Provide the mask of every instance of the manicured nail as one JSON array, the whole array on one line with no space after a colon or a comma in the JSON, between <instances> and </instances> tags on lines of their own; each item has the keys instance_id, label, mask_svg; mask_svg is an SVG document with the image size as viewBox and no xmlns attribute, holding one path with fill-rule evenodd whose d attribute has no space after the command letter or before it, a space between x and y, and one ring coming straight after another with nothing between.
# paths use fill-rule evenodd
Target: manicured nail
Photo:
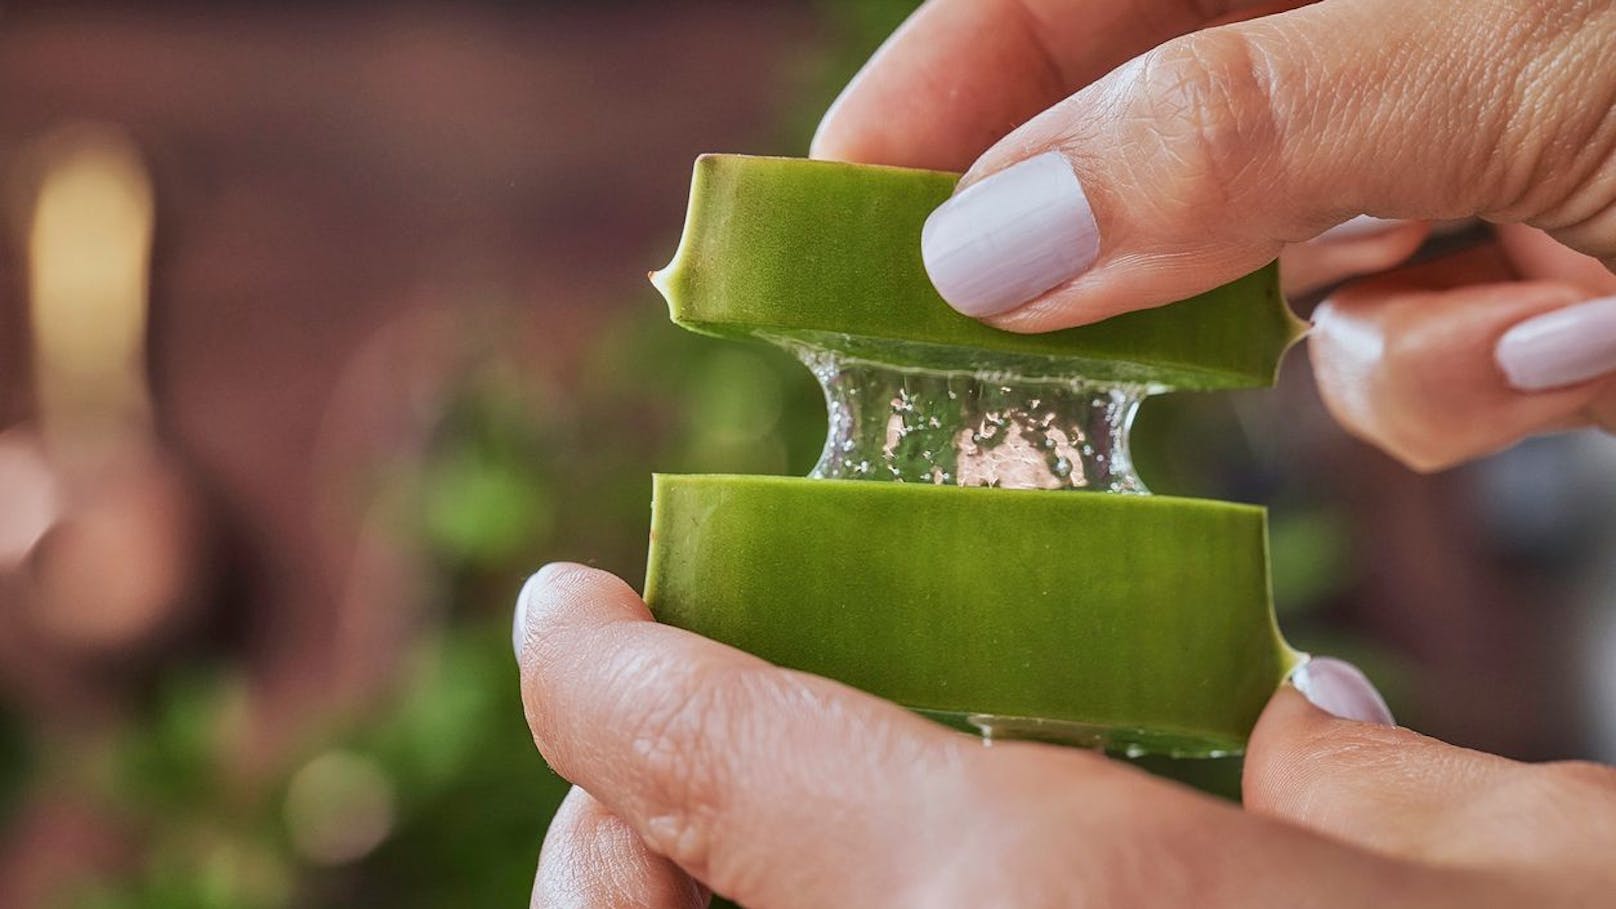
<instances>
[{"instance_id":1,"label":"manicured nail","mask_svg":"<svg viewBox=\"0 0 1616 909\"><path fill-rule=\"evenodd\" d=\"M1512 387L1522 391L1538 391L1576 384L1616 371L1616 297L1583 302L1528 319L1506 331L1495 346L1495 359Z\"/></svg>"},{"instance_id":2,"label":"manicured nail","mask_svg":"<svg viewBox=\"0 0 1616 909\"><path fill-rule=\"evenodd\" d=\"M1369 680L1358 668L1342 660L1326 657L1313 657L1290 674L1290 683L1315 706L1339 718L1383 725L1395 725L1394 719L1384 700Z\"/></svg>"},{"instance_id":3,"label":"manicured nail","mask_svg":"<svg viewBox=\"0 0 1616 909\"><path fill-rule=\"evenodd\" d=\"M1404 220L1379 218L1367 215L1360 215L1332 227L1315 237L1311 242L1330 243L1357 240L1386 233L1410 223Z\"/></svg>"},{"instance_id":4,"label":"manicured nail","mask_svg":"<svg viewBox=\"0 0 1616 909\"><path fill-rule=\"evenodd\" d=\"M1048 152L1015 164L963 190L932 213L922 231L922 255L928 274L939 293L954 309L976 318L1009 311L1082 273L1093 264L1099 249L1099 232L1084 189L1066 159L1056 152Z\"/></svg>"}]
</instances>

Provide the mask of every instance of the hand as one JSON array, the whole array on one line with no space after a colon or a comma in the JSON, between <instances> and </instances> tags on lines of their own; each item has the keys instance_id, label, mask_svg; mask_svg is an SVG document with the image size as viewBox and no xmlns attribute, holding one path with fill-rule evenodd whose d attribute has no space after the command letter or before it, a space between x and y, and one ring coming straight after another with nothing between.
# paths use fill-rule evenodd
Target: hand
<instances>
[{"instance_id":1,"label":"hand","mask_svg":"<svg viewBox=\"0 0 1616 909\"><path fill-rule=\"evenodd\" d=\"M935 285L954 307L1008 330L1042 332L1181 299L1248 273L1281 253L1292 293L1406 261L1436 220L1480 217L1498 225L1496 245L1482 252L1388 274L1343 290L1316 313L1311 351L1325 402L1344 425L1419 469L1435 469L1503 447L1528 433L1616 423L1616 175L1616 5L1603 0L1331 0L1314 4L1214 0L930 0L876 55L827 115L815 140L816 156L968 171L959 191L927 224L922 250Z\"/></svg>"},{"instance_id":2,"label":"hand","mask_svg":"<svg viewBox=\"0 0 1616 909\"><path fill-rule=\"evenodd\" d=\"M532 906L671 909L704 905L709 888L753 909L846 906L1314 907L1588 907L1608 900L1616 883L1616 770L1585 764L1527 765L1446 745L1394 726L1363 676L1339 661L1319 660L1299 682L1313 700L1355 720L1325 714L1290 686L1276 694L1255 730L1245 768L1246 811L1087 752L1033 744L979 742L837 683L773 667L756 658L655 622L634 592L617 578L578 565L550 565L530 579L518 603L515 633L527 717L540 751L575 786L549 830L539 865Z\"/></svg>"}]
</instances>

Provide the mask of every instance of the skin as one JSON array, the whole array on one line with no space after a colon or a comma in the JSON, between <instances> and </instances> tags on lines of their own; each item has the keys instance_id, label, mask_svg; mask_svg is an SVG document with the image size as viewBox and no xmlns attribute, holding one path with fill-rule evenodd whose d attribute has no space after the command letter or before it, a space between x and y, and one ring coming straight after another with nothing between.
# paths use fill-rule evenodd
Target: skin
<instances>
[{"instance_id":1,"label":"skin","mask_svg":"<svg viewBox=\"0 0 1616 909\"><path fill-rule=\"evenodd\" d=\"M1616 378L1527 395L1509 387L1492 356L1497 338L1520 319L1616 291L1616 184L1616 7L1603 0L1333 0L1305 5L1184 0L931 0L886 43L828 113L813 146L817 156L968 171L963 186L1036 153L1059 150L1079 173L1101 229L1101 256L1088 272L992 322L1017 332L1056 329L1190 296L1283 256L1292 294L1356 277L1317 310L1310 351L1325 402L1343 424L1418 469L1438 469L1548 429L1616 424ZM712 889L754 909L837 906L1568 907L1607 904L1616 885L1616 770L1583 762L1529 765L1444 744L1405 729L1332 718L1286 686L1264 712L1248 748L1242 810L1085 752L1012 742L986 747L840 684L791 672L656 622L623 581L577 565L551 565L532 578L520 598L517 641L527 719L545 759L576 786L547 835L533 894L535 907L699 907ZM1436 220L1474 217L1497 224L1491 246L1420 266L1403 266ZM1326 228L1362 213L1408 222L1372 236L1308 242Z\"/></svg>"}]
</instances>

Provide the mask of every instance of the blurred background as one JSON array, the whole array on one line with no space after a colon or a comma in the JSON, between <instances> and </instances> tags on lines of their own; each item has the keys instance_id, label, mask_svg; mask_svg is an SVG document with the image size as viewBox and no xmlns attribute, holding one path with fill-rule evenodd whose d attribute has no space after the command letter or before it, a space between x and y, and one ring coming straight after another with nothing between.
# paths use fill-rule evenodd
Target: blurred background
<instances>
[{"instance_id":1,"label":"blurred background","mask_svg":"<svg viewBox=\"0 0 1616 909\"><path fill-rule=\"evenodd\" d=\"M171 3L10 2L0 6L0 614L0 907L243 907L523 905L546 820L565 788L535 754L522 720L509 641L510 604L526 573L551 558L584 560L637 580L643 568L651 470L805 473L824 433L822 403L805 370L773 351L690 337L673 328L643 275L669 258L682 220L691 158L706 150L799 154L835 90L911 6L906 0L737 2ZM1258 502L1272 507L1276 585L1284 626L1297 646L1357 659L1381 682L1403 721L1446 739L1523 758L1616 757L1616 440L1590 433L1539 440L1463 469L1422 478L1346 437L1324 417L1299 352L1276 391L1162 398L1147 404L1136 436L1141 471L1154 490Z\"/></svg>"}]
</instances>

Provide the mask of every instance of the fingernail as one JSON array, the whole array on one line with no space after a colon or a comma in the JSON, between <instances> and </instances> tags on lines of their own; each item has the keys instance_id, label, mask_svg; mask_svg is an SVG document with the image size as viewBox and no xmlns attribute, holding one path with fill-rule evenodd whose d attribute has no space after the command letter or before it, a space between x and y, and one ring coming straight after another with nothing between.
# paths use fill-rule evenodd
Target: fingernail
<instances>
[{"instance_id":1,"label":"fingernail","mask_svg":"<svg viewBox=\"0 0 1616 909\"><path fill-rule=\"evenodd\" d=\"M514 653L520 658L524 649L526 620L525 622L526 606L529 590L533 585L534 579L530 578L524 585L516 600L512 629L512 641Z\"/></svg>"},{"instance_id":2,"label":"fingernail","mask_svg":"<svg viewBox=\"0 0 1616 909\"><path fill-rule=\"evenodd\" d=\"M1379 218L1367 215L1360 215L1332 227L1315 237L1311 242L1321 242L1326 243L1356 240L1387 233L1409 223L1405 220Z\"/></svg>"},{"instance_id":3,"label":"fingernail","mask_svg":"<svg viewBox=\"0 0 1616 909\"><path fill-rule=\"evenodd\" d=\"M1394 725L1395 721L1384 700L1366 676L1355 666L1342 660L1328 657L1313 657L1292 672L1289 682L1315 706L1339 718L1383 725Z\"/></svg>"},{"instance_id":4,"label":"fingernail","mask_svg":"<svg viewBox=\"0 0 1616 909\"><path fill-rule=\"evenodd\" d=\"M1583 302L1520 322L1502 335L1495 348L1495 359L1511 386L1520 391L1538 391L1576 384L1616 371L1616 297Z\"/></svg>"},{"instance_id":5,"label":"fingernail","mask_svg":"<svg viewBox=\"0 0 1616 909\"><path fill-rule=\"evenodd\" d=\"M939 294L955 309L974 318L1004 313L1079 275L1093 264L1099 249L1099 231L1082 185L1065 158L1054 151L1017 163L963 190L930 214L922 233L922 254L926 269Z\"/></svg>"},{"instance_id":6,"label":"fingernail","mask_svg":"<svg viewBox=\"0 0 1616 909\"><path fill-rule=\"evenodd\" d=\"M519 660L524 651L527 637L527 611L528 602L556 566L552 563L542 567L525 582L516 599L512 627L512 641L515 654Z\"/></svg>"}]
</instances>

